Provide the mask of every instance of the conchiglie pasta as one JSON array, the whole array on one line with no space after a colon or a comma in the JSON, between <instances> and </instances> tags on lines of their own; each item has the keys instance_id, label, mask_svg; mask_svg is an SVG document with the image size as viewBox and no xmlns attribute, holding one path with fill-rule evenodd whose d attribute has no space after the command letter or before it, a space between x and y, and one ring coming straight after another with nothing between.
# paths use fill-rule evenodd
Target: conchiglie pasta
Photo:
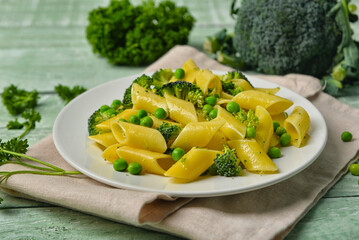
<instances>
[{"instance_id":1,"label":"conchiglie pasta","mask_svg":"<svg viewBox=\"0 0 359 240\"><path fill-rule=\"evenodd\" d=\"M186 180L191 181L199 177L208 167L212 165L217 154L221 154L220 151L211 150L202 148L198 148L194 147L164 173L165 176L182 179Z\"/></svg>"},{"instance_id":2,"label":"conchiglie pasta","mask_svg":"<svg viewBox=\"0 0 359 240\"><path fill-rule=\"evenodd\" d=\"M111 124L111 129L113 134L116 139L120 144L147 150L161 153L165 152L167 148L167 144L164 138L160 132L155 129L150 128L125 122L121 122L113 121Z\"/></svg>"},{"instance_id":3,"label":"conchiglie pasta","mask_svg":"<svg viewBox=\"0 0 359 240\"><path fill-rule=\"evenodd\" d=\"M253 90L247 90L249 91L244 91L236 95L233 99L233 101L237 102L242 108L255 110L256 106L259 105L263 107L272 115L280 114L294 104L293 103L293 102L287 99L274 95L259 91Z\"/></svg>"},{"instance_id":4,"label":"conchiglie pasta","mask_svg":"<svg viewBox=\"0 0 359 240\"><path fill-rule=\"evenodd\" d=\"M161 175L163 175L167 169L168 169L175 163L170 155L160 153L142 149L135 148L127 146L122 146L116 150L119 158L126 159L129 163L136 162L140 164L145 172Z\"/></svg>"},{"instance_id":5,"label":"conchiglie pasta","mask_svg":"<svg viewBox=\"0 0 359 240\"><path fill-rule=\"evenodd\" d=\"M296 106L288 117L284 122L284 127L291 136L291 145L295 146L296 147L301 147L304 139L305 138L310 126L310 118L308 114L305 110L305 109L299 106Z\"/></svg>"}]
</instances>

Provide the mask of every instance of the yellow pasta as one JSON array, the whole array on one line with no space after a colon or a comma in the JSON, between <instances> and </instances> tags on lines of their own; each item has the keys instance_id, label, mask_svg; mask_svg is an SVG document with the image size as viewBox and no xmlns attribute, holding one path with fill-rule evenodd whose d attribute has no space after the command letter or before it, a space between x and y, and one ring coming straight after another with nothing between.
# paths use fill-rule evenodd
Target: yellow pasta
<instances>
[{"instance_id":1,"label":"yellow pasta","mask_svg":"<svg viewBox=\"0 0 359 240\"><path fill-rule=\"evenodd\" d=\"M197 73L195 82L198 87L203 91L204 95L207 95L210 89L212 94L220 94L222 90L222 85L220 80L218 76L212 73L210 70L206 69L202 69Z\"/></svg>"},{"instance_id":2,"label":"yellow pasta","mask_svg":"<svg viewBox=\"0 0 359 240\"><path fill-rule=\"evenodd\" d=\"M259 145L256 140L252 139L245 139L239 140L229 141L228 144L230 147L236 149L237 156L246 169L251 172L264 173L274 173L278 172L278 168Z\"/></svg>"},{"instance_id":3,"label":"yellow pasta","mask_svg":"<svg viewBox=\"0 0 359 240\"><path fill-rule=\"evenodd\" d=\"M116 143L117 143L117 141L112 132L107 132L109 133L105 133L96 135L92 135L88 137L90 140L94 141L99 144L107 148L108 147Z\"/></svg>"},{"instance_id":4,"label":"yellow pasta","mask_svg":"<svg viewBox=\"0 0 359 240\"><path fill-rule=\"evenodd\" d=\"M120 145L124 145L161 153L165 152L167 148L167 144L164 138L160 132L155 129L142 126L125 122L121 122L113 121L111 124L111 129L114 136Z\"/></svg>"},{"instance_id":5,"label":"yellow pasta","mask_svg":"<svg viewBox=\"0 0 359 240\"><path fill-rule=\"evenodd\" d=\"M198 66L195 63L192 59L188 59L183 65L182 68L185 72L185 75L183 81L190 82L190 83L194 83L196 79L196 76L199 70Z\"/></svg>"},{"instance_id":6,"label":"yellow pasta","mask_svg":"<svg viewBox=\"0 0 359 240\"><path fill-rule=\"evenodd\" d=\"M136 114L138 110L132 109L127 109L122 112L114 117L111 118L95 126L103 130L111 130L111 126L110 125L111 121L117 120L122 118L128 121L130 116Z\"/></svg>"},{"instance_id":7,"label":"yellow pasta","mask_svg":"<svg viewBox=\"0 0 359 240\"><path fill-rule=\"evenodd\" d=\"M135 148L127 146L122 146L116 150L119 158L126 159L129 163L134 162L139 163L142 167L144 172L152 173L154 174L163 175L167 169L174 164L173 158L169 155L142 149Z\"/></svg>"},{"instance_id":8,"label":"yellow pasta","mask_svg":"<svg viewBox=\"0 0 359 240\"><path fill-rule=\"evenodd\" d=\"M275 115L273 115L271 116L273 121L275 121L279 123L281 125L279 126L284 126L284 122L287 117L285 113L283 111L282 113Z\"/></svg>"},{"instance_id":9,"label":"yellow pasta","mask_svg":"<svg viewBox=\"0 0 359 240\"><path fill-rule=\"evenodd\" d=\"M247 80L243 79L233 79L232 81L234 85L241 87L244 90L252 90L253 88L249 82Z\"/></svg>"},{"instance_id":10,"label":"yellow pasta","mask_svg":"<svg viewBox=\"0 0 359 240\"><path fill-rule=\"evenodd\" d=\"M165 176L189 180L187 181L191 181L199 177L208 167L212 165L217 154L222 154L218 151L194 147L164 173Z\"/></svg>"},{"instance_id":11,"label":"yellow pasta","mask_svg":"<svg viewBox=\"0 0 359 240\"><path fill-rule=\"evenodd\" d=\"M296 106L293 110L292 112L284 122L284 127L291 136L291 145L295 146L296 147L301 147L304 139L310 126L310 118L308 114L305 110L305 109L299 106Z\"/></svg>"},{"instance_id":12,"label":"yellow pasta","mask_svg":"<svg viewBox=\"0 0 359 240\"><path fill-rule=\"evenodd\" d=\"M204 148L210 149L212 150L216 150L220 151L223 150L223 149L226 144L227 140L225 136L222 131L217 131L209 142Z\"/></svg>"},{"instance_id":13,"label":"yellow pasta","mask_svg":"<svg viewBox=\"0 0 359 240\"><path fill-rule=\"evenodd\" d=\"M258 118L258 124L256 128L256 134L255 138L259 145L263 148L264 152L268 151L271 140L273 133L273 123L272 119L270 115L266 109L259 105L257 105L256 109L255 114Z\"/></svg>"},{"instance_id":14,"label":"yellow pasta","mask_svg":"<svg viewBox=\"0 0 359 240\"><path fill-rule=\"evenodd\" d=\"M131 95L134 109L143 109L153 114L158 108L162 108L167 111L167 105L166 100L162 97L158 95L157 95L150 90L144 88L136 83L133 83L132 86Z\"/></svg>"},{"instance_id":15,"label":"yellow pasta","mask_svg":"<svg viewBox=\"0 0 359 240\"><path fill-rule=\"evenodd\" d=\"M173 143L171 147L174 148L178 147L183 149L186 151L194 147L203 147L207 145L210 141L216 132L222 127L225 122L223 119L216 119L211 121L205 122L196 122L188 123L183 129Z\"/></svg>"},{"instance_id":16,"label":"yellow pasta","mask_svg":"<svg viewBox=\"0 0 359 240\"><path fill-rule=\"evenodd\" d=\"M167 103L169 113L169 117L174 120L183 124L186 124L192 122L198 122L196 110L193 104L184 100L180 99L168 94L165 94L165 99Z\"/></svg>"},{"instance_id":17,"label":"yellow pasta","mask_svg":"<svg viewBox=\"0 0 359 240\"><path fill-rule=\"evenodd\" d=\"M216 106L217 111L218 109L217 118L224 119L225 121L224 125L220 128L220 130L227 138L231 140L242 139L245 137L246 131L246 125L244 124L239 120L235 118L232 114L228 112L220 106Z\"/></svg>"},{"instance_id":18,"label":"yellow pasta","mask_svg":"<svg viewBox=\"0 0 359 240\"><path fill-rule=\"evenodd\" d=\"M123 145L121 144L117 143L108 147L103 151L102 156L104 159L112 163L119 158L117 153L117 149Z\"/></svg>"},{"instance_id":19,"label":"yellow pasta","mask_svg":"<svg viewBox=\"0 0 359 240\"><path fill-rule=\"evenodd\" d=\"M256 106L259 105L263 107L272 115L280 114L294 104L293 103L293 102L287 99L274 95L259 91L253 90L247 90L249 91L244 91L236 95L233 99L233 101L237 102L242 108L255 110Z\"/></svg>"}]
</instances>

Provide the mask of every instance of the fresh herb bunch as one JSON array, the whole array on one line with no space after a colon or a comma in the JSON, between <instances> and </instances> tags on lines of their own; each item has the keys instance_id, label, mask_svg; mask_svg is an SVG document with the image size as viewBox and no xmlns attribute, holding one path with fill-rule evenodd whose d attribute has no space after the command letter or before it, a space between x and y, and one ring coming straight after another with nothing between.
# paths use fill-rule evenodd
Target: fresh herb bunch
<instances>
[{"instance_id":1,"label":"fresh herb bunch","mask_svg":"<svg viewBox=\"0 0 359 240\"><path fill-rule=\"evenodd\" d=\"M11 115L16 115L20 114L27 109L30 109L36 107L38 103L37 102L39 98L39 93L35 90L31 91L27 91L23 89L21 89L16 86L12 84L8 87L4 88L3 92L1 95L3 104Z\"/></svg>"},{"instance_id":2,"label":"fresh herb bunch","mask_svg":"<svg viewBox=\"0 0 359 240\"><path fill-rule=\"evenodd\" d=\"M55 87L55 91L61 99L63 99L66 103L67 104L76 97L86 91L87 89L82 86L77 85L72 88L60 84L56 86Z\"/></svg>"},{"instance_id":3,"label":"fresh herb bunch","mask_svg":"<svg viewBox=\"0 0 359 240\"><path fill-rule=\"evenodd\" d=\"M33 109L29 109L31 110L24 111L21 115L21 116L25 121L22 123L21 124L16 117L15 120L10 120L7 125L7 129L11 130L12 129L21 129L25 127L25 128L24 132L17 138L21 138L25 136L30 130L35 129L36 123L37 121L38 123L41 119L41 116L39 112L38 112Z\"/></svg>"},{"instance_id":4,"label":"fresh herb bunch","mask_svg":"<svg viewBox=\"0 0 359 240\"><path fill-rule=\"evenodd\" d=\"M174 46L178 44L187 44L189 34L194 24L195 20L186 7L177 7L173 1L162 1L157 7L153 0L144 1L141 5L133 6L129 0L112 0L108 7L100 7L89 12L89 24L86 29L87 38L92 47L93 51L108 59L109 63L120 65L140 65L150 63L156 60Z\"/></svg>"},{"instance_id":5,"label":"fresh herb bunch","mask_svg":"<svg viewBox=\"0 0 359 240\"><path fill-rule=\"evenodd\" d=\"M49 175L76 175L81 173L77 171L67 171L63 169L35 158L25 155L27 151L29 145L27 139L13 138L11 140L4 142L0 139L0 166L6 164L16 164L31 168L31 170L7 171L0 171L0 183L1 183L13 175L20 174L26 174ZM32 162L35 162L42 165L42 166L35 165L24 162L23 159L26 159Z\"/></svg>"}]
</instances>

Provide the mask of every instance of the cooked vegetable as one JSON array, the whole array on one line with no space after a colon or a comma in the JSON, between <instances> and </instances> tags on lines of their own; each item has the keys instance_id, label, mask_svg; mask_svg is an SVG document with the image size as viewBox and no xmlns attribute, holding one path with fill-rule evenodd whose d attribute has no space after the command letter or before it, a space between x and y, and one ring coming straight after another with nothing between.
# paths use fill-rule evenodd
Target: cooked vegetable
<instances>
[{"instance_id":1,"label":"cooked vegetable","mask_svg":"<svg viewBox=\"0 0 359 240\"><path fill-rule=\"evenodd\" d=\"M168 83L173 75L172 69L168 68L166 69L161 69L157 71L152 75L153 83L155 90L156 93L156 90L161 88L164 84Z\"/></svg>"},{"instance_id":2,"label":"cooked vegetable","mask_svg":"<svg viewBox=\"0 0 359 240\"><path fill-rule=\"evenodd\" d=\"M127 161L121 158L118 159L113 162L113 167L115 171L125 171L127 169L128 165Z\"/></svg>"},{"instance_id":3,"label":"cooked vegetable","mask_svg":"<svg viewBox=\"0 0 359 240\"><path fill-rule=\"evenodd\" d=\"M341 135L341 137L342 141L347 142L351 141L353 137L351 133L347 131L344 131Z\"/></svg>"},{"instance_id":4,"label":"cooked vegetable","mask_svg":"<svg viewBox=\"0 0 359 240\"><path fill-rule=\"evenodd\" d=\"M268 153L267 153L270 158L280 158L281 156L281 152L279 148L277 147L273 147L275 146L271 147L270 147L268 151Z\"/></svg>"},{"instance_id":5,"label":"cooked vegetable","mask_svg":"<svg viewBox=\"0 0 359 240\"><path fill-rule=\"evenodd\" d=\"M169 122L165 122L161 124L157 129L163 136L166 141L167 142L176 138L179 134L181 130L182 130L180 126L168 123Z\"/></svg>"},{"instance_id":6,"label":"cooked vegetable","mask_svg":"<svg viewBox=\"0 0 359 240\"><path fill-rule=\"evenodd\" d=\"M163 96L166 93L174 96L180 99L182 99L188 101L192 103L196 106L201 108L204 104L204 95L202 90L197 86L188 82L182 81L177 81L175 82L171 82L164 85L162 87L159 92L159 94Z\"/></svg>"},{"instance_id":7,"label":"cooked vegetable","mask_svg":"<svg viewBox=\"0 0 359 240\"><path fill-rule=\"evenodd\" d=\"M168 51L169 49L178 44L186 44L195 20L186 7L177 7L173 1L163 1L156 6L153 0L144 1L141 5L133 6L129 0L111 0L109 6L96 8L89 13L89 24L86 29L86 35L89 42L92 46L93 51L108 59L109 63L123 65L138 65L151 63Z\"/></svg>"},{"instance_id":8,"label":"cooked vegetable","mask_svg":"<svg viewBox=\"0 0 359 240\"><path fill-rule=\"evenodd\" d=\"M349 171L350 171L352 175L359 176L359 164L355 163L353 164L351 164L350 168L349 166Z\"/></svg>"},{"instance_id":9,"label":"cooked vegetable","mask_svg":"<svg viewBox=\"0 0 359 240\"><path fill-rule=\"evenodd\" d=\"M239 164L239 160L236 155L236 151L235 149L231 149L227 146L225 146L223 151L225 152L221 155L218 154L214 160L214 164L209 168L209 171L211 175L216 175L216 174L227 177L238 176L242 170L241 166Z\"/></svg>"},{"instance_id":10,"label":"cooked vegetable","mask_svg":"<svg viewBox=\"0 0 359 240\"><path fill-rule=\"evenodd\" d=\"M127 169L130 174L134 175L138 175L140 174L142 170L142 166L139 163L135 162L131 162L128 166L128 168Z\"/></svg>"},{"instance_id":11,"label":"cooked vegetable","mask_svg":"<svg viewBox=\"0 0 359 240\"><path fill-rule=\"evenodd\" d=\"M140 124L141 126L150 127L150 129L153 125L153 121L151 117L147 116L146 116L140 119Z\"/></svg>"},{"instance_id":12,"label":"cooked vegetable","mask_svg":"<svg viewBox=\"0 0 359 240\"><path fill-rule=\"evenodd\" d=\"M167 115L166 111L162 108L158 108L158 110L157 108L154 114L155 117L159 119L165 119Z\"/></svg>"},{"instance_id":13,"label":"cooked vegetable","mask_svg":"<svg viewBox=\"0 0 359 240\"><path fill-rule=\"evenodd\" d=\"M181 148L175 148L172 152L172 154L171 154L174 161L177 161L182 158L182 157L185 153L185 151Z\"/></svg>"},{"instance_id":14,"label":"cooked vegetable","mask_svg":"<svg viewBox=\"0 0 359 240\"><path fill-rule=\"evenodd\" d=\"M231 71L233 72L229 72L220 76L221 84L222 82L222 87L223 91L229 94L234 96L239 93L243 91L243 90L240 86L236 86L233 82L232 80L237 79L242 79L246 80L252 87L252 85L247 78L242 72L238 71Z\"/></svg>"}]
</instances>

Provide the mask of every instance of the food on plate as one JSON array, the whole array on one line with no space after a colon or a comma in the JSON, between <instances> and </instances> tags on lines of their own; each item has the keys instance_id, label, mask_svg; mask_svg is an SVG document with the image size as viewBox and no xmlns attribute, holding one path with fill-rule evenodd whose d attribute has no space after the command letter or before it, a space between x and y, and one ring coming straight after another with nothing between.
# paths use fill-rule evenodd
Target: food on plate
<instances>
[{"instance_id":1,"label":"food on plate","mask_svg":"<svg viewBox=\"0 0 359 240\"><path fill-rule=\"evenodd\" d=\"M267 89L254 87L241 72L230 72L219 76L208 69L200 69L191 58L185 62L180 70L160 69L151 76L143 75L134 80L130 87L126 89L122 102L116 99L110 106L103 105L90 116L88 123L89 138L102 147L103 151L102 157L113 164L116 171L127 171L131 174L141 174L150 173L187 181L193 181L202 176L210 176L217 175L231 177L244 175L248 172L263 174L274 174L280 171L273 160L282 156L280 148L289 146L299 148L305 145L309 136L310 118L304 107L294 105L288 116L286 112L294 103L290 100L276 95L280 88ZM135 171L130 167L132 163L136 163Z\"/></svg>"}]
</instances>

